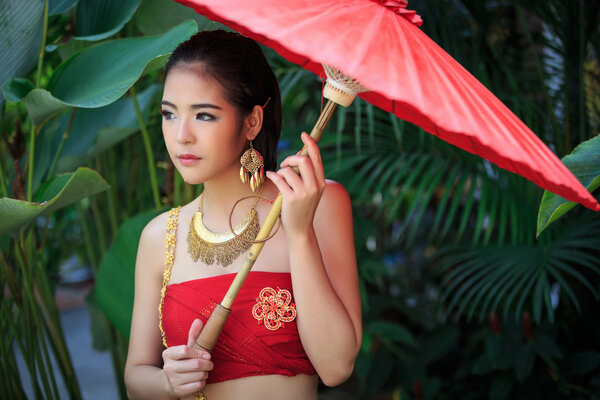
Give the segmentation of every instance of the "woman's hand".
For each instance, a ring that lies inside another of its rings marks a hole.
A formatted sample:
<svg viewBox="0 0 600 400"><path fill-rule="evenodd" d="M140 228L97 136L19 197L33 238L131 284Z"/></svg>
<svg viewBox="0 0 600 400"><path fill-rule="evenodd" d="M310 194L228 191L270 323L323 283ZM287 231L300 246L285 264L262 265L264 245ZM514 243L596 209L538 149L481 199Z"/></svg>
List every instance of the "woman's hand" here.
<svg viewBox="0 0 600 400"><path fill-rule="evenodd" d="M313 228L313 221L316 209L326 185L319 148L312 138L304 131L301 137L308 151L308 156L294 155L286 158L281 164L281 168L278 172L267 171L267 176L277 187L283 196L282 213L282 223L288 234L301 233ZM300 176L291 168L296 166L299 170Z"/></svg>
<svg viewBox="0 0 600 400"><path fill-rule="evenodd" d="M197 350L192 346L202 330L202 321L199 319L195 319L190 327L187 345L183 345L170 347L164 350L162 354L164 363L163 369L170 387L169 390L172 395L179 397L184 397L202 389L206 385L206 381L208 377L208 371L213 370L213 364L210 360L210 354L206 352Z"/></svg>

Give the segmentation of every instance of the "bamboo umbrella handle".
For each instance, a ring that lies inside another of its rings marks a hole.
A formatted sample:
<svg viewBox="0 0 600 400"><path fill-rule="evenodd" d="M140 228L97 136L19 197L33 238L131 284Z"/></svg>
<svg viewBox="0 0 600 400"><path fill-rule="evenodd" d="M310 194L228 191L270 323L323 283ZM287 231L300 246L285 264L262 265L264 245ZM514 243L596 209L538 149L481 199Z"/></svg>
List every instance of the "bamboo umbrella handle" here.
<svg viewBox="0 0 600 400"><path fill-rule="evenodd" d="M231 306L241 287L259 255L265 243L264 241L252 245L243 263L223 299L221 303L217 305L194 344L194 348L211 353L226 322L231 310ZM266 218L255 240L260 241L268 238L281 212L282 202L282 194L278 193ZM333 113L337 106L335 102L328 100L312 130L310 136L317 142L319 141L323 132ZM307 151L306 146L302 150L301 155L306 155Z"/></svg>

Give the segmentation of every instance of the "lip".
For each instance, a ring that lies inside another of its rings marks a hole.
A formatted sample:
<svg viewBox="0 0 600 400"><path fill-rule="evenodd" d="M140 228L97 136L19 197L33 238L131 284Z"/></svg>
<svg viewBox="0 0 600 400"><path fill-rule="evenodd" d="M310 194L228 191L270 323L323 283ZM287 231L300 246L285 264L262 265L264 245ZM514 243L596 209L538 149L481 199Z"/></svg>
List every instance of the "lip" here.
<svg viewBox="0 0 600 400"><path fill-rule="evenodd" d="M178 155L178 158L183 159L200 159L200 158L192 154L186 153L184 154L182 154Z"/></svg>
<svg viewBox="0 0 600 400"><path fill-rule="evenodd" d="M182 154L178 155L179 162L183 165L192 165L200 161L202 159L194 155L186 153L187 154Z"/></svg>

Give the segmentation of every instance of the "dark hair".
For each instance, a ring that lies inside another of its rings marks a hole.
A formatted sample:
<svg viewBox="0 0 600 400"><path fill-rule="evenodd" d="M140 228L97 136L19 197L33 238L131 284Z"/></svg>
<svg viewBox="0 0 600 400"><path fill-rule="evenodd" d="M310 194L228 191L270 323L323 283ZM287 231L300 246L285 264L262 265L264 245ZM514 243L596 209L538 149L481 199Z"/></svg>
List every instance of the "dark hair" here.
<svg viewBox="0 0 600 400"><path fill-rule="evenodd" d="M266 170L275 171L277 159L276 151L281 131L281 104L279 86L274 74L259 46L255 41L237 33L220 30L198 32L186 41L181 43L172 53L166 65L165 78L170 69L180 64L186 64L201 63L205 71L223 86L225 99L237 109L239 116L243 118L251 112L255 105L263 106L268 102L264 109L262 129L253 141L253 147L263 155Z"/></svg>

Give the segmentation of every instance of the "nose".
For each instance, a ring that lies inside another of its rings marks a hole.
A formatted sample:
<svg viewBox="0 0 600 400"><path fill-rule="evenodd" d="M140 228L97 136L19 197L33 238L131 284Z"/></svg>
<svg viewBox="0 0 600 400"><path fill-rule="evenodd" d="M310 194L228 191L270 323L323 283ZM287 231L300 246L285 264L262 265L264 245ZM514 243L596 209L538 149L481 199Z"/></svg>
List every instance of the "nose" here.
<svg viewBox="0 0 600 400"><path fill-rule="evenodd" d="M195 137L190 123L184 119L182 119L178 127L177 135L177 139L178 143L183 144L189 144L195 142Z"/></svg>

